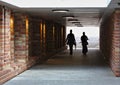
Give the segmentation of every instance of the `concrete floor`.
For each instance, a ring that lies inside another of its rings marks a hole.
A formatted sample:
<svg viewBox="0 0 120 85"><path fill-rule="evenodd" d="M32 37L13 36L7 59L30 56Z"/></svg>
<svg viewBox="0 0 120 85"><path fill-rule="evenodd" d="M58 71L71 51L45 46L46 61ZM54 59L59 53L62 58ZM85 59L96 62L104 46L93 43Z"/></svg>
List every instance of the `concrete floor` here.
<svg viewBox="0 0 120 85"><path fill-rule="evenodd" d="M120 77L115 77L110 68L106 65L102 55L100 53L98 49L89 49L87 56L83 56L81 53L81 52L80 48L79 50L74 50L74 52L73 56L70 56L68 51L61 52L54 56L45 63L41 65L37 65L26 71L14 78L4 84L5 85L120 85Z"/></svg>

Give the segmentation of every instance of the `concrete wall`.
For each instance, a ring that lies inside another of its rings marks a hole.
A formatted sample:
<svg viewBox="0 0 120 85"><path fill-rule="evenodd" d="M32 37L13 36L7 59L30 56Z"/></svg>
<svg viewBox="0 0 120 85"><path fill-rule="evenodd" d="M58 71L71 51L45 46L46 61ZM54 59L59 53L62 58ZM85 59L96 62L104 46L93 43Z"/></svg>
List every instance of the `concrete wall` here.
<svg viewBox="0 0 120 85"><path fill-rule="evenodd" d="M113 72L114 72L115 76L118 76L116 77L120 76L120 10L116 9L112 15L101 24L100 33L100 47L101 51L105 57L105 58L108 62L111 67Z"/></svg>

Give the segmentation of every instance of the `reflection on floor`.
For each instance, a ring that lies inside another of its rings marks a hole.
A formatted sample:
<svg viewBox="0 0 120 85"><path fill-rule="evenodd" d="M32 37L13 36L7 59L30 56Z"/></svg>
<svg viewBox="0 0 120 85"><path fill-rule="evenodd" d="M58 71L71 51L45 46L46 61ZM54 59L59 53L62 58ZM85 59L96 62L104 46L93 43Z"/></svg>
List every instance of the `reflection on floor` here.
<svg viewBox="0 0 120 85"><path fill-rule="evenodd" d="M41 65L37 65L28 70L14 78L4 84L5 85L89 85L119 85L120 83L120 78L114 76L110 68L106 65L102 55L100 53L98 49L90 49L87 55L87 56L82 55L80 48L79 50L74 50L74 54L72 55L73 56L69 55L69 51L67 50L57 54L50 59L48 61Z"/></svg>

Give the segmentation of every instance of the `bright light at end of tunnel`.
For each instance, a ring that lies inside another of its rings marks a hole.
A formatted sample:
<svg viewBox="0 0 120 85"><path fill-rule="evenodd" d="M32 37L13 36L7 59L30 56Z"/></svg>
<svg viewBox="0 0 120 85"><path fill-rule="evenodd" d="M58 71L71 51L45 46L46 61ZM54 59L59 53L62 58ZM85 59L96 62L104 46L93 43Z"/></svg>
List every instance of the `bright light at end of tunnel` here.
<svg viewBox="0 0 120 85"><path fill-rule="evenodd" d="M70 29L72 29L74 34L76 37L80 37L81 36L83 32L85 32L87 36L92 37L99 37L99 27L67 27L67 31L66 29L67 35L69 33Z"/></svg>
<svg viewBox="0 0 120 85"><path fill-rule="evenodd" d="M19 7L107 7L107 6L111 0L0 0L6 2Z"/></svg>
<svg viewBox="0 0 120 85"><path fill-rule="evenodd" d="M98 49L99 47L99 36L100 38L99 33L99 27L67 27L66 32L66 38L67 36L70 32L70 29L72 29L73 33L75 36L77 47L77 49L82 48L81 41L81 37L83 34L84 31L86 35L87 35L88 39L88 44L89 42L88 48L93 48L91 49L96 48Z"/></svg>

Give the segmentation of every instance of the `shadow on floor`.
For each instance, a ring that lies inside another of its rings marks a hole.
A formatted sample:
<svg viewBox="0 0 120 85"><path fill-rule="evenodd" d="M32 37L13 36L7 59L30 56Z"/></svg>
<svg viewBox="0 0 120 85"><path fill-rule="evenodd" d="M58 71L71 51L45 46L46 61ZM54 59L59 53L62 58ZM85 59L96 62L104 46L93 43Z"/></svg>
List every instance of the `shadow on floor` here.
<svg viewBox="0 0 120 85"><path fill-rule="evenodd" d="M57 54L49 59L43 65L39 64L31 68L14 78L4 84L5 85L119 85L120 83L120 78L115 77L112 72L110 68L106 65L102 55L100 53L98 49L90 49L86 57L81 54L81 50L80 49L78 50L74 50L74 53L72 57L71 55L70 57L68 49L62 52Z"/></svg>
<svg viewBox="0 0 120 85"><path fill-rule="evenodd" d="M100 49L89 49L89 51L86 56L81 53L81 49L77 49L79 50L74 50L74 51L73 55L69 55L69 51L67 50L64 51L59 53L47 60L44 64L40 66L38 65L40 68L37 67L33 69L40 69L44 67L44 68L49 69L70 69L70 67L74 68L78 68L83 67L81 68L86 67L90 67L88 68L93 67L98 67L96 66L101 67L106 67L107 65L105 62L105 61L99 50Z"/></svg>

